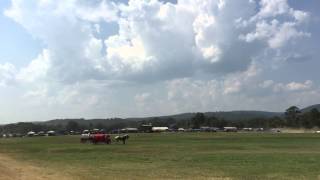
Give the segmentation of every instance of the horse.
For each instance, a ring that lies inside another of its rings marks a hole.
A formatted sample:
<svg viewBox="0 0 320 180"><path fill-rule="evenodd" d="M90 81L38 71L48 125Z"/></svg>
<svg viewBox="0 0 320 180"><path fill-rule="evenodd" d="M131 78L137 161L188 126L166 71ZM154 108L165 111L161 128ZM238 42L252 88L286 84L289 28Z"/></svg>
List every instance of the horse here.
<svg viewBox="0 0 320 180"><path fill-rule="evenodd" d="M128 140L129 139L129 135L127 134L120 136L116 136L115 138L116 142L122 141L124 145L127 139Z"/></svg>

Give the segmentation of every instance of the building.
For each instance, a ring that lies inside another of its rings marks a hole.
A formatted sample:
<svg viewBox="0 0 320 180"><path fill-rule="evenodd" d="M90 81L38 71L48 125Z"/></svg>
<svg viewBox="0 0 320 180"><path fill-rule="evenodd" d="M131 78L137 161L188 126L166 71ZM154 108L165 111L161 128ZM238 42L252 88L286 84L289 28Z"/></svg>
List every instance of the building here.
<svg viewBox="0 0 320 180"><path fill-rule="evenodd" d="M149 124L143 124L139 127L139 131L142 132L148 133L152 132L152 129L153 127L151 123Z"/></svg>

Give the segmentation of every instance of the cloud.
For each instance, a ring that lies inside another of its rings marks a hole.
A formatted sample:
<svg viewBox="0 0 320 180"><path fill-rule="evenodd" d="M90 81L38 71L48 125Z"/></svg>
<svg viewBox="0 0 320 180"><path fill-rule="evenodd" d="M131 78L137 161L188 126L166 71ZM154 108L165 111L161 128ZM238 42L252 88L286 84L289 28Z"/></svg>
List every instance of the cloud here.
<svg viewBox="0 0 320 180"><path fill-rule="evenodd" d="M259 4L260 4L260 10L256 15L252 16L250 20L244 20L241 18L238 19L239 26L255 26L255 30L249 33L240 35L239 38L248 42L252 42L256 40L267 42L268 46L273 49L277 49L285 46L286 44L299 38L308 37L310 36L310 33L299 30L301 24L307 22L309 15L309 13L291 8L289 6L287 0L261 0Z"/></svg>
<svg viewBox="0 0 320 180"><path fill-rule="evenodd" d="M96 3L93 1L78 1L80 2L76 4L78 5L74 7L75 14L82 19L85 20L92 22L99 22L104 21L108 22L117 21L118 17L118 10L117 5L115 2L111 1L107 1L103 0L105 1L97 1L100 3Z"/></svg>
<svg viewBox="0 0 320 180"><path fill-rule="evenodd" d="M42 78L46 78L46 74L50 65L50 53L48 50L44 49L41 55L40 53L37 58L31 61L31 63L26 67L21 68L18 74L16 74L16 79L19 81L31 83L39 83L39 81L43 81L44 79Z"/></svg>
<svg viewBox="0 0 320 180"><path fill-rule="evenodd" d="M294 91L297 90L303 90L310 89L312 87L313 83L311 80L308 80L303 83L300 83L292 82L286 85L287 89L290 90Z"/></svg>
<svg viewBox="0 0 320 180"><path fill-rule="evenodd" d="M311 35L308 33L304 33L306 32L299 31L295 28L296 24L292 22L286 22L282 24L281 24L276 20L272 20L270 24L269 24L265 21L258 22L256 25L256 29L255 32L249 33L245 35L247 36L240 36L240 39L243 39L248 42L252 42L256 40L263 40L267 41L269 47L273 49L277 49L282 47L289 41L293 39L304 37L308 37Z"/></svg>
<svg viewBox="0 0 320 180"><path fill-rule="evenodd" d="M147 92L143 92L145 93L136 94L134 97L134 101L136 106L136 109L140 112L138 113L148 112L152 112L154 107L153 104L154 106L155 101L152 101L152 98L149 97L151 97L151 93Z"/></svg>
<svg viewBox="0 0 320 180"><path fill-rule="evenodd" d="M319 95L320 91L320 87L315 87L311 81L299 82L291 82L286 84L280 83L276 83L272 80L262 81L258 79L250 82L241 80L230 86L230 84L223 84L218 81L211 80L207 81L203 80L180 79L168 82L167 87L168 91L167 100L164 104L177 112L192 112L196 110L199 111L210 111L233 110L243 110L248 109L265 110L265 106L271 111L280 111L293 104L303 107L318 102L320 97ZM230 81L228 78L226 81Z"/></svg>
<svg viewBox="0 0 320 180"><path fill-rule="evenodd" d="M314 83L310 80L307 80L303 83L293 82L287 83L289 84L284 84L280 83L275 85L274 87L274 91L299 91L308 90L312 88L313 84Z"/></svg>
<svg viewBox="0 0 320 180"><path fill-rule="evenodd" d="M66 116L70 110L74 114L103 114L120 115L133 114L137 111L142 114L176 113L197 110L213 110L242 109L256 107L256 103L260 103L257 109L267 103L269 107L281 97L290 97L297 94L314 94L319 91L314 81L298 82L294 80L283 82L263 77L271 66L279 66L284 62L306 57L301 47L305 39L313 37L307 28L310 13L290 7L286 0L182 0L175 3L166 3L155 0L131 0L126 3L108 0L87 1L79 0L65 2L51 0L37 1L12 0L12 5L3 13L20 25L35 38L43 42L43 50L26 67L18 68L9 63L0 65L0 86L12 84L23 91L20 95L32 106L51 109L56 109ZM284 100L282 106L286 103L292 103L292 100ZM109 33L110 29L117 29L116 33ZM313 101L305 98L301 102Z"/></svg>
<svg viewBox="0 0 320 180"><path fill-rule="evenodd" d="M94 37L96 30L94 22L96 22L98 17L93 19L87 17L88 11L82 8L98 9L98 12L102 13L106 16L101 17L101 21L107 19L111 21L115 20L115 16L114 11L104 11L107 2L104 1L91 7L85 7L81 1L70 1L67 3L52 1L34 1L24 2L26 1L13 0L11 8L5 11L5 15L6 15L14 20L22 26L33 36L43 41L46 46L44 50L51 56L47 59L49 67L45 68L47 72L42 74L47 76L52 80L60 81L70 83L99 77L99 71L96 70L96 65L95 63L101 55L102 41ZM34 66L30 64L27 68L31 68ZM32 73L32 69L28 70ZM110 19L106 18L110 16ZM101 43L99 46L99 40ZM25 69L22 71L28 71Z"/></svg>
<svg viewBox="0 0 320 180"><path fill-rule="evenodd" d="M261 8L260 12L258 14L259 17L274 17L278 15L281 15L287 13L290 9L290 8L287 3L287 0L261 0L260 2Z"/></svg>
<svg viewBox="0 0 320 180"><path fill-rule="evenodd" d="M260 5L261 7L259 12L255 18L261 19L266 18L273 18L277 16L285 16L293 18L299 23L306 21L307 18L308 20L309 14L309 13L291 8L288 4L288 1L286 0L261 0L260 3Z"/></svg>
<svg viewBox="0 0 320 180"><path fill-rule="evenodd" d="M6 64L0 64L0 86L4 86L11 85L13 82L14 84L15 77L15 73L16 75L17 71L14 65L13 65L9 63L4 63Z"/></svg>
<svg viewBox="0 0 320 180"><path fill-rule="evenodd" d="M112 1L99 1L95 2L71 1L67 3L62 3L54 1L26 1L13 0L11 8L5 11L5 14L27 29L32 35L44 41L47 46L45 50L51 56L45 60L47 65L41 74L53 80L69 83L84 81L92 79L99 80L119 80L145 82L168 80L176 78L191 77L198 73L203 73L219 75L224 75L235 72L246 71L251 63L268 48L275 49L285 46L287 42L311 35L308 33L297 29L308 15L308 13L290 8L286 1L262 1L258 4L253 1L217 1L213 0L199 1L179 1L175 4L155 1L143 1L131 0L126 4L118 4ZM117 22L119 29L118 33L101 40L97 35L101 30L100 22ZM37 60L21 71L38 73L29 77L39 76L39 72L33 71L35 65L41 62ZM282 20L282 16L289 16L292 20ZM266 47L261 41L268 44Z"/></svg>

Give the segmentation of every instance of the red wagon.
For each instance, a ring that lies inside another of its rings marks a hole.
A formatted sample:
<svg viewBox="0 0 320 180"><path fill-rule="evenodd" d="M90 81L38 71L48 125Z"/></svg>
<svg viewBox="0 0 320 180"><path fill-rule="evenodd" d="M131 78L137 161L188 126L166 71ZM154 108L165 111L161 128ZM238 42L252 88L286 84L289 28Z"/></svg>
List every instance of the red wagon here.
<svg viewBox="0 0 320 180"><path fill-rule="evenodd" d="M96 134L89 135L91 136L90 138L91 142L95 144L99 143L103 143L110 144L111 142L111 138L109 134L105 134L100 133Z"/></svg>

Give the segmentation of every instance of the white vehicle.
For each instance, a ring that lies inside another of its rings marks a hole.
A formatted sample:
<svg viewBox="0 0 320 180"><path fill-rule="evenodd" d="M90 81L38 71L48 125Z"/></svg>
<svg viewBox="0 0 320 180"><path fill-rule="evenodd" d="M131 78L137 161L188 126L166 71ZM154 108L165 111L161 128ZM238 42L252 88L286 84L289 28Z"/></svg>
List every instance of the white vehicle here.
<svg viewBox="0 0 320 180"><path fill-rule="evenodd" d="M224 131L227 132L237 132L237 127L224 127Z"/></svg>
<svg viewBox="0 0 320 180"><path fill-rule="evenodd" d="M246 131L253 131L253 128L244 128L241 130Z"/></svg>
<svg viewBox="0 0 320 180"><path fill-rule="evenodd" d="M90 134L90 131L88 130L83 130L82 134Z"/></svg>
<svg viewBox="0 0 320 180"><path fill-rule="evenodd" d="M32 131L29 131L27 134L27 136L32 137L36 135L36 133Z"/></svg>
<svg viewBox="0 0 320 180"><path fill-rule="evenodd" d="M55 136L56 135L55 131L48 131L47 134L49 136Z"/></svg>

